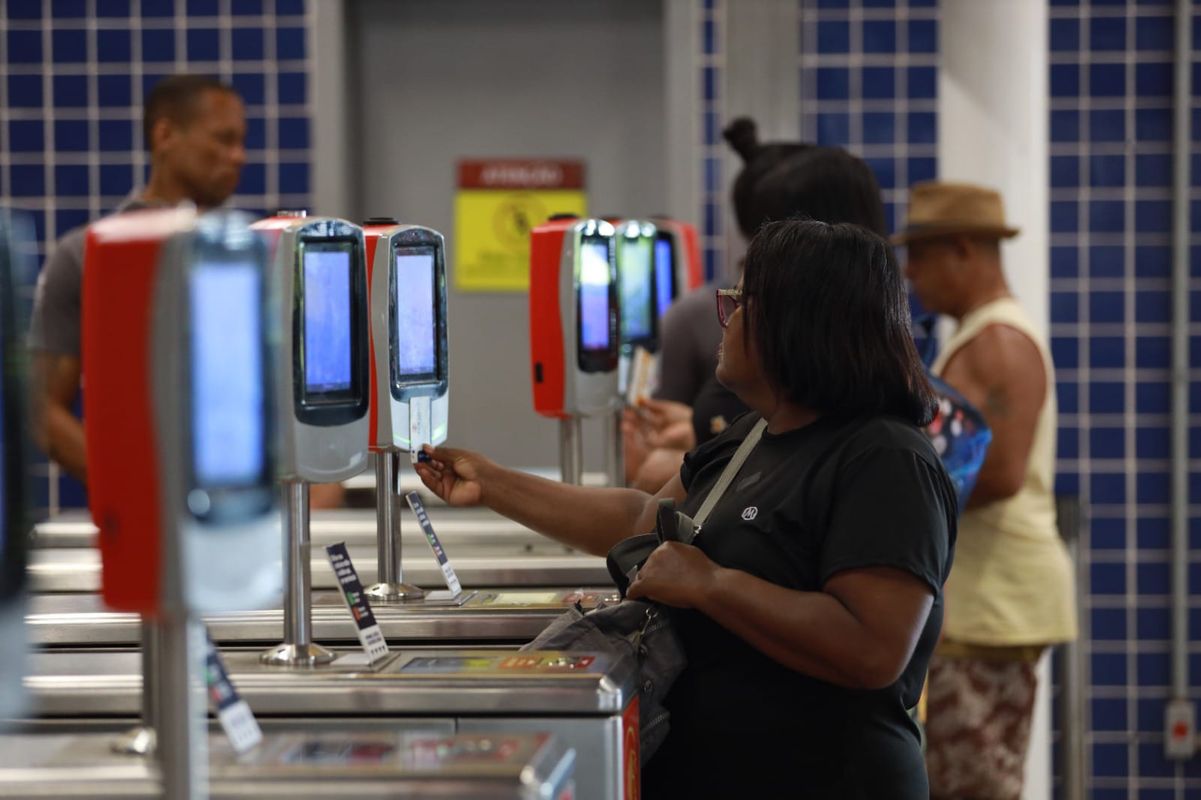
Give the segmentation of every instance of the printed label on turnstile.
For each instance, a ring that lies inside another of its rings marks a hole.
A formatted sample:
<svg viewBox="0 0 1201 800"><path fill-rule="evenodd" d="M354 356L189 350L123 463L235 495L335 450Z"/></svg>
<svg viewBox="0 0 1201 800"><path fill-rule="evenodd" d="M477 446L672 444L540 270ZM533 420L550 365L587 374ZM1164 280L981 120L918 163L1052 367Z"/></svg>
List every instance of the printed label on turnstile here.
<svg viewBox="0 0 1201 800"><path fill-rule="evenodd" d="M219 652L206 630L206 661L205 678L209 696L223 730L237 754L247 753L262 741L262 732L248 704L241 698L230 680Z"/></svg>
<svg viewBox="0 0 1201 800"><path fill-rule="evenodd" d="M430 520L416 491L411 491L405 494L405 499L415 514L429 544L439 564L449 590L456 597L462 593L462 587L452 566L433 528Z"/></svg>
<svg viewBox="0 0 1201 800"><path fill-rule="evenodd" d="M411 463L417 464L424 445L432 443L432 404L429 396L411 398L409 402L409 449Z"/></svg>
<svg viewBox="0 0 1201 800"><path fill-rule="evenodd" d="M354 620L358 637L370 662L374 662L388 654L389 650L383 633L375 618L364 592L362 584L343 541L326 547L327 556L340 587L343 599Z"/></svg>

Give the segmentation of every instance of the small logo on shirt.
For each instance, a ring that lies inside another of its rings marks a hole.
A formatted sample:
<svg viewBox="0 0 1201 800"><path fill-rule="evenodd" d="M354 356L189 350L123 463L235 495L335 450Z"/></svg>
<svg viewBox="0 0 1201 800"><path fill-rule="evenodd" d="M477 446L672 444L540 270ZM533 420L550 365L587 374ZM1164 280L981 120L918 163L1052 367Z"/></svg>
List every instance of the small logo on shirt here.
<svg viewBox="0 0 1201 800"><path fill-rule="evenodd" d="M757 506L749 506L742 511L741 518L745 521L752 521L758 516L758 510Z"/></svg>

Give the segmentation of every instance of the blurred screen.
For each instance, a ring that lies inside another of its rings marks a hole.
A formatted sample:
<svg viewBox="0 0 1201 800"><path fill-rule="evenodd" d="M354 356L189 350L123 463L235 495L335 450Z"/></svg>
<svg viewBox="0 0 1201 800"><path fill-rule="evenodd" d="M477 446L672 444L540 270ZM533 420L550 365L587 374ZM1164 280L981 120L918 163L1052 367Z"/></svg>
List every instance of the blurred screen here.
<svg viewBox="0 0 1201 800"><path fill-rule="evenodd" d="M193 270L190 281L192 373L192 422L193 460L197 483L208 488L258 483L263 470L265 453L263 391L264 374L261 345L261 285L257 269L253 263L198 264Z"/></svg>
<svg viewBox="0 0 1201 800"><path fill-rule="evenodd" d="M395 342L392 348L395 378L427 378L431 380L437 377L437 319L435 309L435 255L431 247L396 254Z"/></svg>
<svg viewBox="0 0 1201 800"><path fill-rule="evenodd" d="M621 300L620 306L622 341L627 342L649 339L653 333L652 316L654 309L653 241L647 237L621 238L620 276Z"/></svg>
<svg viewBox="0 0 1201 800"><path fill-rule="evenodd" d="M672 243L669 238L663 236L655 240L656 304L658 317L663 317L674 298L674 274L673 251Z"/></svg>
<svg viewBox="0 0 1201 800"><path fill-rule="evenodd" d="M598 350L605 351L610 348L610 285L611 277L609 255L609 241L603 240L584 240L580 247L579 262L580 266L579 313L580 347L585 350Z"/></svg>
<svg viewBox="0 0 1201 800"><path fill-rule="evenodd" d="M352 310L351 275L353 243L340 242L320 245L308 244L304 250L304 365L306 394L317 394L347 392L351 387L352 367Z"/></svg>
<svg viewBox="0 0 1201 800"><path fill-rule="evenodd" d="M6 415L5 396L9 388L7 384L10 377L3 363L0 363L0 561L5 558L6 553L8 518L7 514L8 488L6 468L9 455L7 448L8 442L6 438L8 423ZM0 330L0 357L7 356L6 345L4 339L3 330ZM1 327L4 320L0 320ZM0 578L1 584L4 578Z"/></svg>

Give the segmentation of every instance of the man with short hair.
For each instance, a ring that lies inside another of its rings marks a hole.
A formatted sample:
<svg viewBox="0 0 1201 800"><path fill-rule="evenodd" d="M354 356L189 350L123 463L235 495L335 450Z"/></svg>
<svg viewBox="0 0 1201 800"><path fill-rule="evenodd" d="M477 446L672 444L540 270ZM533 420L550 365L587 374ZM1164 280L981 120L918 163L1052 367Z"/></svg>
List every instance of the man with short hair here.
<svg viewBox="0 0 1201 800"><path fill-rule="evenodd" d="M143 128L152 167L146 187L133 193L117 208L116 213L155 207L172 206L188 200L203 210L222 205L234 192L245 160L245 113L242 101L233 88L213 78L196 75L175 75L157 83L145 102ZM65 233L46 262L38 281L31 331L34 436L44 451L74 477L86 482L85 438L82 424L72 409L81 384L81 293L86 225Z"/></svg>
<svg viewBox="0 0 1201 800"><path fill-rule="evenodd" d="M1046 646L1071 640L1077 635L1074 587L1069 556L1057 532L1054 483L1057 412L1053 367L1047 343L1012 296L1002 269L1000 240L1019 233L1006 224L1000 194L989 189L965 184L929 182L912 186L906 227L893 241L908 247L907 275L921 303L930 310L953 317L959 323L932 369L981 411L991 428L993 439L960 524L955 563L945 587L946 609L942 639L930 665L927 762L932 798L1019 799L1036 690L1036 666Z"/></svg>

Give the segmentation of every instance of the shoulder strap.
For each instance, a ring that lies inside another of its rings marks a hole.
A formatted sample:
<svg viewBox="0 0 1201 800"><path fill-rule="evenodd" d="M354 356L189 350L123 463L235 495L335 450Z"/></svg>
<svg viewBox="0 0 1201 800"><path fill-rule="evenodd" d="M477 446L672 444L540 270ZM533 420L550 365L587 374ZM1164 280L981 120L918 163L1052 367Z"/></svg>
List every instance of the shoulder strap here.
<svg viewBox="0 0 1201 800"><path fill-rule="evenodd" d="M707 495L694 520L695 525L698 529L702 526L714 507L723 495L760 439L767 425L767 420L761 419L752 429L745 438L727 465L716 483Z"/></svg>

